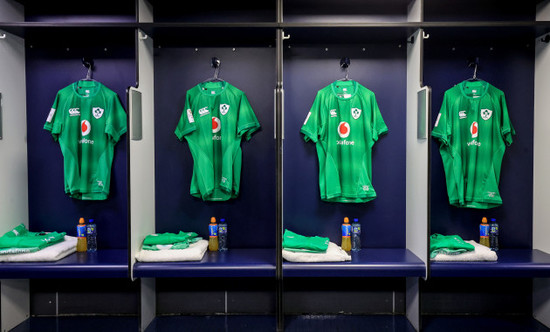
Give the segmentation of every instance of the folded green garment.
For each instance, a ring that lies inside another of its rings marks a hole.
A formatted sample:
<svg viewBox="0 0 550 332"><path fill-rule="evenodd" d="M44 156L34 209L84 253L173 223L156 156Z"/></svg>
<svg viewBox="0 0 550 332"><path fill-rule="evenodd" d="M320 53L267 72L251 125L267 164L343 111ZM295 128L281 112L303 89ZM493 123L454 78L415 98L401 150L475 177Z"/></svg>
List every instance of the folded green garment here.
<svg viewBox="0 0 550 332"><path fill-rule="evenodd" d="M430 238L430 257L433 258L438 254L455 255L475 250L475 247L473 245L466 242L458 235L449 235L447 236L435 233Z"/></svg>
<svg viewBox="0 0 550 332"><path fill-rule="evenodd" d="M181 231L177 234L168 232L164 233L155 234L147 235L144 240L143 244L149 245L158 244L173 244L179 242L183 242L189 239L197 236L197 233L191 232L185 232Z"/></svg>
<svg viewBox="0 0 550 332"><path fill-rule="evenodd" d="M0 255L5 254L24 253L35 252L42 249L64 240L65 232L57 233L59 232L52 232L48 233L44 232L29 232L22 223L0 237Z"/></svg>
<svg viewBox="0 0 550 332"><path fill-rule="evenodd" d="M142 249L147 250L165 250L170 249L174 250L179 249L184 249L188 248L190 244L200 241L203 238L198 237L197 233L191 232L185 232L181 231L177 234L173 233L169 233L153 234L146 236L143 243Z"/></svg>
<svg viewBox="0 0 550 332"><path fill-rule="evenodd" d="M321 237L317 236L309 237L297 234L289 230L285 229L283 237L283 248L288 251L305 252L318 253L322 253L326 252L329 242L329 237Z"/></svg>

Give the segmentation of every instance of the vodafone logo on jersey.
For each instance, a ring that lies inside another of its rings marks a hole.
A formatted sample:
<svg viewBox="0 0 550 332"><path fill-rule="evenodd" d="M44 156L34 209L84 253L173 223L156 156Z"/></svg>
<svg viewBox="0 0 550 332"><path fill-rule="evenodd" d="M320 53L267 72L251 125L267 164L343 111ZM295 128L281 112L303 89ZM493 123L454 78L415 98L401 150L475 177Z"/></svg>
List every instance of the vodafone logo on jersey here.
<svg viewBox="0 0 550 332"><path fill-rule="evenodd" d="M475 120L470 127L470 131L473 139L478 137L478 130L479 132L478 125L478 124Z"/></svg>
<svg viewBox="0 0 550 332"><path fill-rule="evenodd" d="M346 122L340 122L340 123L338 126L338 133L341 138L346 138L349 136L350 132L350 125Z"/></svg>
<svg viewBox="0 0 550 332"><path fill-rule="evenodd" d="M89 121L87 120L82 120L81 123L81 128L82 136L85 136L89 134L91 130L91 125Z"/></svg>
<svg viewBox="0 0 550 332"><path fill-rule="evenodd" d="M216 117L212 117L212 133L218 133L221 129L221 124L220 119Z"/></svg>

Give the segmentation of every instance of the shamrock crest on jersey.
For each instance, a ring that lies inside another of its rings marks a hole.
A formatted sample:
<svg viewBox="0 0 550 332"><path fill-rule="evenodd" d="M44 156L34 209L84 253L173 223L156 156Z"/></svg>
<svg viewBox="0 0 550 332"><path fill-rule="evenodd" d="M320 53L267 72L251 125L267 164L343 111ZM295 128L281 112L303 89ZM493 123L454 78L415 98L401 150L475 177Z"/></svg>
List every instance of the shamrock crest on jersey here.
<svg viewBox="0 0 550 332"><path fill-rule="evenodd" d="M95 119L100 119L102 116L104 112L104 109L99 107L93 107L92 112L93 115Z"/></svg>
<svg viewBox="0 0 550 332"><path fill-rule="evenodd" d="M357 108L351 108L351 111L352 117L356 120L360 117L361 113L361 109Z"/></svg>
<svg viewBox="0 0 550 332"><path fill-rule="evenodd" d="M487 109L481 109L481 116L483 120L487 120L491 117L493 112L491 111L493 110Z"/></svg>
<svg viewBox="0 0 550 332"><path fill-rule="evenodd" d="M220 107L220 111L221 115L226 115L229 110L230 106L231 105L225 104L221 104Z"/></svg>

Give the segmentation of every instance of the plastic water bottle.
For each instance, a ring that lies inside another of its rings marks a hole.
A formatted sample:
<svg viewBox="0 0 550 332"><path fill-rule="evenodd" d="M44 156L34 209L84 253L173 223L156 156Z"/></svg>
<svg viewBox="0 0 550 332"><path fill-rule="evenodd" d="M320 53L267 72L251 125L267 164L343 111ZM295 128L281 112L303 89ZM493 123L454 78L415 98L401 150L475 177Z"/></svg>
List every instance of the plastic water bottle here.
<svg viewBox="0 0 550 332"><path fill-rule="evenodd" d="M490 247L489 232L489 226L487 222L487 218L485 217L482 218L482 222L480 225L480 244L485 246Z"/></svg>
<svg viewBox="0 0 550 332"><path fill-rule="evenodd" d="M219 246L218 237L218 226L216 222L216 218L211 216L211 220L208 229L209 227L209 239L208 250L211 251L218 251L218 244Z"/></svg>
<svg viewBox="0 0 550 332"><path fill-rule="evenodd" d="M219 251L225 251L228 249L227 246L227 233L228 229L227 228L227 224L224 218L221 218L219 223L218 226L218 233Z"/></svg>
<svg viewBox="0 0 550 332"><path fill-rule="evenodd" d="M97 226L95 222L94 224L94 219L89 219L89 221L87 225L86 224L87 245L87 251L90 252L96 252L97 250Z"/></svg>
<svg viewBox="0 0 550 332"><path fill-rule="evenodd" d="M86 252L87 248L86 227L84 218L81 217L77 226L77 242L76 251L79 252Z"/></svg>
<svg viewBox="0 0 550 332"><path fill-rule="evenodd" d="M351 233L351 226L349 223L349 218L345 216L344 221L344 222L341 227L342 231L342 241L341 248L345 251L349 252L351 249L351 241L350 237Z"/></svg>
<svg viewBox="0 0 550 332"><path fill-rule="evenodd" d="M495 218L491 218L491 221L489 225L489 233L490 245L490 249L494 251L498 251L499 249L499 226Z"/></svg>
<svg viewBox="0 0 550 332"><path fill-rule="evenodd" d="M361 248L361 242L360 238L361 230L361 226L357 218L354 218L354 221L351 226L352 230L351 241L351 250L354 251L359 251Z"/></svg>

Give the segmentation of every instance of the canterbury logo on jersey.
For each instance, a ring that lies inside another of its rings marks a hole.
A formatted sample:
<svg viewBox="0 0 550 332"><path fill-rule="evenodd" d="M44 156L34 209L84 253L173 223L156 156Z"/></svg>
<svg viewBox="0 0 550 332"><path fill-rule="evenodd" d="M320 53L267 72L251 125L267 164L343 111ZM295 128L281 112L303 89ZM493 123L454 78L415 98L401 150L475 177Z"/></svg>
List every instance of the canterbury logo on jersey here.
<svg viewBox="0 0 550 332"><path fill-rule="evenodd" d="M459 119L465 119L467 116L467 114L465 110L461 111L459 111Z"/></svg>
<svg viewBox="0 0 550 332"><path fill-rule="evenodd" d="M210 110L209 112L208 107L204 107L204 108L199 109L199 114L201 117L210 113Z"/></svg>
<svg viewBox="0 0 550 332"><path fill-rule="evenodd" d="M79 108L70 108L68 111L70 116L72 117L75 116L80 116L80 112Z"/></svg>

